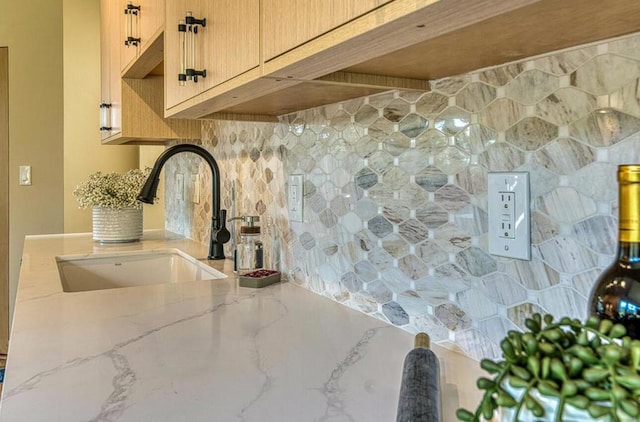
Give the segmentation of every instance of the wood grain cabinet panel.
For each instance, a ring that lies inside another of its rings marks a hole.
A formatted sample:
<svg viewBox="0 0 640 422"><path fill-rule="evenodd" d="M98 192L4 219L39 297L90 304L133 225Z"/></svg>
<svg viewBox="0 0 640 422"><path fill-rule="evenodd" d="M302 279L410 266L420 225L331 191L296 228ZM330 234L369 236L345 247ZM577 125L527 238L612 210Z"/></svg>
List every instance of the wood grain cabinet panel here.
<svg viewBox="0 0 640 422"><path fill-rule="evenodd" d="M165 104L167 110L186 101L196 98L201 94L249 70L259 66L259 20L260 0L254 0L180 0L166 2L165 55ZM182 51L180 34L177 29L179 22L185 18L187 12L191 12L194 18L201 19L206 18L206 25L198 28L198 33L194 36L194 69L199 70L206 70L206 77L199 77L197 83L191 80L181 84L177 77L181 70Z"/></svg>
<svg viewBox="0 0 640 422"><path fill-rule="evenodd" d="M356 18L392 0L262 0L262 9L264 30L263 39L264 46L263 59L267 61Z"/></svg>
<svg viewBox="0 0 640 422"><path fill-rule="evenodd" d="M147 17L155 21L141 33L141 40L136 57L129 63L123 66L123 60L127 60L128 55L123 53L125 49L122 27L126 23L124 11L127 1L117 0L101 0L101 100L111 105L108 111L110 118L110 130L101 130L102 143L114 144L129 143L160 143L173 139L200 139L200 121L164 119L163 76L145 75L162 61L161 52L163 23L161 21L164 14L164 2L156 0L142 0L140 12L147 11ZM140 77L122 78L122 69L127 69ZM147 53L153 49L155 53L150 60ZM144 70L139 66L142 61Z"/></svg>

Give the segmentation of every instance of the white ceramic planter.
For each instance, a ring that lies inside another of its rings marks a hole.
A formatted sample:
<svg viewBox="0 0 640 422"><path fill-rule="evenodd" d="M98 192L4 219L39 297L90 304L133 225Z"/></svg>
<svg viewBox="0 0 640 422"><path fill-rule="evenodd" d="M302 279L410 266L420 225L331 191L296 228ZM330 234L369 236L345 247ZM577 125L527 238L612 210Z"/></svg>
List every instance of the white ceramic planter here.
<svg viewBox="0 0 640 422"><path fill-rule="evenodd" d="M142 208L128 207L120 209L114 209L107 207L93 207L93 240L105 243L118 243L133 242L138 240L142 237L143 229L143 212Z"/></svg>

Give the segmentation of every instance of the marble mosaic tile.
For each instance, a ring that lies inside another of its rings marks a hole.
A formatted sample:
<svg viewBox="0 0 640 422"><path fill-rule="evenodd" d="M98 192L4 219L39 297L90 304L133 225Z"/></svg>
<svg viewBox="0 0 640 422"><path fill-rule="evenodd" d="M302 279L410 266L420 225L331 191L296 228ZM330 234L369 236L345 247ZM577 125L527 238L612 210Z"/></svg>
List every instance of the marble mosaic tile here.
<svg viewBox="0 0 640 422"><path fill-rule="evenodd" d="M480 290L474 289L469 289L456 294L456 300L465 311L467 315L474 319L481 319L497 314L497 306L485 296Z"/></svg>
<svg viewBox="0 0 640 422"><path fill-rule="evenodd" d="M386 137L382 142L382 149L386 152L395 157L396 156L403 155L410 151L411 143L411 139L401 133L394 133Z"/></svg>
<svg viewBox="0 0 640 422"><path fill-rule="evenodd" d="M410 179L408 174L404 170L396 166L391 167L387 167L382 174L382 179L385 185L394 190L398 190L409 183Z"/></svg>
<svg viewBox="0 0 640 422"><path fill-rule="evenodd" d="M582 140L593 146L599 147L612 145L617 143L640 130L640 119L618 111L613 109L603 109L592 113L582 119L578 120L570 126L570 133L572 137Z"/></svg>
<svg viewBox="0 0 640 422"><path fill-rule="evenodd" d="M457 211L466 206L471 202L468 194L465 191L454 185L446 185L436 191L434 195L434 199L438 205L449 211Z"/></svg>
<svg viewBox="0 0 640 422"><path fill-rule="evenodd" d="M477 112L484 108L488 104L496 98L496 91L494 87L480 82L473 82L464 87L456 96L456 104L466 110L473 112Z"/></svg>
<svg viewBox="0 0 640 422"><path fill-rule="evenodd" d="M550 141L558 136L558 127L550 123L536 117L528 117L523 119L505 132L505 140L523 150L528 151L534 151L540 148Z"/></svg>
<svg viewBox="0 0 640 422"><path fill-rule="evenodd" d="M560 277L558 272L553 268L542 261L538 260L525 261L517 260L513 260L502 270L511 277L516 280L526 288L532 290L541 290L556 285L560 283Z"/></svg>
<svg viewBox="0 0 640 422"><path fill-rule="evenodd" d="M456 342L467 354L476 359L479 360L485 357L491 359L499 359L502 355L499 346L490 340L486 335L479 331L474 329L466 330L462 332L457 332L455 336Z"/></svg>
<svg viewBox="0 0 640 422"><path fill-rule="evenodd" d="M473 236L479 236L488 232L488 217L485 211L473 205L470 205L459 210L453 214L453 217L455 225L467 233Z"/></svg>
<svg viewBox="0 0 640 422"><path fill-rule="evenodd" d="M456 254L456 263L465 271L475 277L482 277L497 270L496 261L491 256L484 252L479 248L475 247L471 247L461 251Z"/></svg>
<svg viewBox="0 0 640 422"><path fill-rule="evenodd" d="M608 159L611 164L615 165L636 163L640 162L640 148L637 146L640 145L640 133L636 133L623 141L614 145L608 149Z"/></svg>
<svg viewBox="0 0 640 422"><path fill-rule="evenodd" d="M610 94L635 78L634 75L640 74L640 62L613 54L603 54L593 58L581 66L571 74L571 84L579 88L596 95Z"/></svg>
<svg viewBox="0 0 640 422"><path fill-rule="evenodd" d="M533 244L538 244L546 241L558 235L560 229L558 224L545 215L537 211L531 212L531 240Z"/></svg>
<svg viewBox="0 0 640 422"><path fill-rule="evenodd" d="M405 310L396 302L391 301L382 305L382 312L389 320L392 324L400 326L405 325L409 323L409 317Z"/></svg>
<svg viewBox="0 0 640 422"><path fill-rule="evenodd" d="M366 290L377 302L381 304L389 302L392 298L393 294L389 288L380 280L375 280L369 283L365 284Z"/></svg>
<svg viewBox="0 0 640 422"><path fill-rule="evenodd" d="M489 148L478 157L478 164L480 164L495 171L511 171L521 166L525 161L525 154L514 146L503 142L499 142L490 146Z"/></svg>
<svg viewBox="0 0 640 422"><path fill-rule="evenodd" d="M428 166L428 155L422 150L413 148L402 153L398 159L398 166L408 173L406 174L414 175L419 173Z"/></svg>
<svg viewBox="0 0 640 422"><path fill-rule="evenodd" d="M501 343L502 339L506 337L508 332L513 330L518 331L518 327L509 320L501 317L493 317L480 321L478 324L478 330L487 336L493 343L498 345Z"/></svg>
<svg viewBox="0 0 640 422"><path fill-rule="evenodd" d="M398 226L400 236L412 244L416 244L428 238L428 231L427 227L423 225L420 221L413 219L409 219Z"/></svg>
<svg viewBox="0 0 640 422"><path fill-rule="evenodd" d="M473 154L480 154L488 147L496 142L497 142L497 133L493 130L479 124L471 124L455 136L455 145L464 151Z"/></svg>
<svg viewBox="0 0 640 422"><path fill-rule="evenodd" d="M396 204L391 204L383 208L382 213L385 218L389 221L394 224L399 224L409 219L411 215L411 210L407 207L398 203L394 203Z"/></svg>
<svg viewBox="0 0 640 422"><path fill-rule="evenodd" d="M470 124L470 117L469 113L457 107L449 107L436 118L434 122L434 127L440 131L448 135L454 135L458 133Z"/></svg>
<svg viewBox="0 0 640 422"><path fill-rule="evenodd" d="M479 290L487 297L496 303L509 306L525 301L527 298L527 291L517 282L506 274L495 272L484 277L478 286Z"/></svg>
<svg viewBox="0 0 640 422"><path fill-rule="evenodd" d="M437 130L428 130L415 139L415 148L421 150L426 154L430 154L435 155L442 151L448 145L448 141L446 136L441 132Z"/></svg>
<svg viewBox="0 0 640 422"><path fill-rule="evenodd" d="M612 255L616 252L617 244L617 219L610 216L604 216L598 215L579 222L573 225L572 234L578 241L592 250L598 253L608 255Z"/></svg>
<svg viewBox="0 0 640 422"><path fill-rule="evenodd" d="M453 77L440 79L435 81L429 81L432 90L441 92L448 95L454 95L463 88L467 84L471 81L471 75L458 75Z"/></svg>
<svg viewBox="0 0 640 422"><path fill-rule="evenodd" d="M397 295L396 302L410 315L421 316L428 313L428 309L424 301L415 291L411 290L407 290Z"/></svg>
<svg viewBox="0 0 640 422"><path fill-rule="evenodd" d="M585 269L595 267L597 263L597 257L594 253L580 245L576 240L566 237L557 237L537 246L541 258L558 271L568 273L575 273Z"/></svg>
<svg viewBox="0 0 640 422"><path fill-rule="evenodd" d="M451 224L446 224L438 229L435 237L438 244L441 247L448 253L456 253L461 250L471 246L471 237L456 226Z"/></svg>
<svg viewBox="0 0 640 422"><path fill-rule="evenodd" d="M222 204L234 214L260 214L275 221L281 244L282 269L291 282L411 332L428 329L434 340L458 348L479 358L499 354L498 339L515 326L523 328L523 319L536 311L579 316L594 280L615 245L615 218L617 211L616 165L627 162L640 162L640 108L638 96L640 36L636 34L616 40L431 82L432 92L391 92L280 116L278 124L204 120L202 145L214 154L222 172ZM531 183L533 260L529 261L492 257L487 254L486 178L489 171L529 171ZM206 243L212 203L205 187L211 181L206 167L186 154L174 157L165 172L167 228ZM289 223L286 198L288 175L304 174L304 222ZM200 205L174 199L177 194L172 182L177 174L200 173L204 185ZM379 217L391 232L371 231L368 222ZM622 64L623 78L618 80L611 64ZM235 201L229 195L234 184L237 192ZM265 248L273 243L265 236Z"/></svg>
<svg viewBox="0 0 640 422"><path fill-rule="evenodd" d="M428 194L415 183L408 183L400 189L398 193L399 203L400 205L408 207L414 209L418 207L427 201ZM389 204L386 206L390 207L393 205Z"/></svg>
<svg viewBox="0 0 640 422"><path fill-rule="evenodd" d="M387 235L382 242L382 248L388 253L392 256L397 259L404 257L410 253L410 248L408 243L402 238L395 234ZM402 269L400 265L398 266Z"/></svg>
<svg viewBox="0 0 640 422"><path fill-rule="evenodd" d="M421 97L415 104L416 112L425 117L429 118L439 114L447 108L448 104L448 97L444 95L440 94L436 92L428 92Z"/></svg>
<svg viewBox="0 0 640 422"><path fill-rule="evenodd" d="M526 115L526 111L524 106L507 98L500 98L490 104L479 113L478 117L481 124L490 128L500 131L504 131Z"/></svg>
<svg viewBox="0 0 640 422"><path fill-rule="evenodd" d="M514 63L489 69L479 73L479 79L494 86L502 86L508 83L520 74L524 69L523 63Z"/></svg>
<svg viewBox="0 0 640 422"><path fill-rule="evenodd" d="M540 304L551 313L554 315L560 315L567 314L574 315L582 320L586 319L587 315L587 302L586 298L577 293L574 289L564 286L557 286L539 293Z"/></svg>
<svg viewBox="0 0 640 422"><path fill-rule="evenodd" d="M373 140L378 142L382 141L393 132L393 123L384 118L379 118L368 126L367 133Z"/></svg>
<svg viewBox="0 0 640 422"><path fill-rule="evenodd" d="M487 185L488 171L483 166L477 165L469 165L455 175L454 179L457 185L459 186L471 195L481 195L487 192Z"/></svg>
<svg viewBox="0 0 640 422"><path fill-rule="evenodd" d="M572 285L576 291L585 297L589 297L592 289L595 284L598 277L602 271L601 269L595 268L573 276L572 279ZM613 257L612 260L613 263Z"/></svg>
<svg viewBox="0 0 640 422"><path fill-rule="evenodd" d="M609 95L609 103L612 108L623 110L636 117L640 116L640 79L635 79Z"/></svg>
<svg viewBox="0 0 640 422"><path fill-rule="evenodd" d="M358 124L365 127L369 126L372 123L380 117L380 113L378 109L370 105L366 104L359 108L359 110L355 113L354 117L354 121Z"/></svg>
<svg viewBox="0 0 640 422"><path fill-rule="evenodd" d="M430 338L433 342L437 342L447 340L449 331L446 326L432 315L420 315L412 318L413 324L419 332L424 332L429 333Z"/></svg>
<svg viewBox="0 0 640 422"><path fill-rule="evenodd" d="M617 199L617 189L611 187L617 186L616 176L617 168L614 164L599 162L595 162L575 172L569 183L571 187L575 188L579 192L591 198L596 201L611 201Z"/></svg>
<svg viewBox="0 0 640 422"><path fill-rule="evenodd" d="M448 174L455 174L464 169L470 163L470 156L466 153L455 147L446 147L434 158L434 165L445 173Z"/></svg>
<svg viewBox="0 0 640 422"><path fill-rule="evenodd" d="M557 75L561 75L570 74L580 66L596 55L597 49L595 46L572 50L538 58L533 61L535 67L543 71Z"/></svg>
<svg viewBox="0 0 640 422"><path fill-rule="evenodd" d="M382 216L378 215L367 222L367 228L375 235L380 238L383 238L393 232L393 225Z"/></svg>
<svg viewBox="0 0 640 422"><path fill-rule="evenodd" d="M448 178L446 174L439 169L433 166L429 166L420 172L415 176L415 181L420 187L429 192L434 192L447 184Z"/></svg>
<svg viewBox="0 0 640 422"><path fill-rule="evenodd" d="M540 150L535 152L535 159L537 163L556 174L562 175L569 174L595 161L595 154L594 149L588 146L570 138L561 138L547 144Z"/></svg>
<svg viewBox="0 0 640 422"><path fill-rule="evenodd" d="M412 280L417 280L426 277L428 274L428 267L419 259L414 255L407 255L398 260L398 267L406 276Z"/></svg>
<svg viewBox="0 0 640 422"><path fill-rule="evenodd" d="M428 121L424 118L416 114L409 114L401 120L398 124L398 130L404 135L409 138L415 138L424 132L428 127Z"/></svg>
<svg viewBox="0 0 640 422"><path fill-rule="evenodd" d="M450 331L460 331L469 328L471 325L471 318L459 307L452 303L445 303L436 307L434 313L435 317L447 327Z"/></svg>
<svg viewBox="0 0 640 422"><path fill-rule="evenodd" d="M397 98L399 99L395 99L386 105L383 110L383 116L389 121L397 123L402 119L409 113L410 109L409 103L404 100Z"/></svg>
<svg viewBox="0 0 640 422"><path fill-rule="evenodd" d="M536 199L536 208L558 222L567 223L573 223L592 215L597 212L597 205L592 199L578 192L574 189L569 187L559 187L551 192Z"/></svg>
<svg viewBox="0 0 640 422"><path fill-rule="evenodd" d="M571 87L559 89L538 103L536 107L536 114L542 118L558 125L567 125L585 116L596 108L597 102L595 97L582 91Z"/></svg>
<svg viewBox="0 0 640 422"><path fill-rule="evenodd" d="M530 70L520 74L505 87L506 95L512 99L526 105L533 105L558 88L559 83L557 77L538 70Z"/></svg>
<svg viewBox="0 0 640 422"><path fill-rule="evenodd" d="M540 306L536 304L527 302L508 308L507 313L509 320L510 320L523 331L528 330L525 324L525 320L535 313L545 314L549 312Z"/></svg>
<svg viewBox="0 0 640 422"><path fill-rule="evenodd" d="M435 242L431 240L428 240L419 244L415 247L416 251L416 256L422 260L426 264L431 267L435 267L443 264L448 261L448 254Z"/></svg>
<svg viewBox="0 0 640 422"><path fill-rule="evenodd" d="M376 312L378 309L378 302L367 292L360 291L351 295L351 300L353 304L355 304L356 309L358 309L363 312L369 314Z"/></svg>

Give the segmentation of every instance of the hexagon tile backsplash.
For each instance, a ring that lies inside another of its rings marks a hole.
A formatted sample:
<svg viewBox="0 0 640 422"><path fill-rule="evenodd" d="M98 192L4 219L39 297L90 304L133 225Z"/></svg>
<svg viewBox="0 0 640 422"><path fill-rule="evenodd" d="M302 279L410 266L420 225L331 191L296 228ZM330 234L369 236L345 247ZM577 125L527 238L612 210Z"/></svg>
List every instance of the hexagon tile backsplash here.
<svg viewBox="0 0 640 422"><path fill-rule="evenodd" d="M203 123L203 145L213 153L221 167L223 207L232 215L260 215L277 237L282 250L282 269L294 283L412 332L427 331L440 345L459 347L474 358L499 356L499 341L508 330L522 328L524 318L534 312L550 312L557 316L586 317L586 298L597 274L613 259L617 238L617 164L640 162L640 34L432 82L432 92L392 92L283 116L278 124L213 121ZM530 171L532 198L532 261L497 258L487 253L487 175L488 171ZM206 243L210 219L209 172L198 157L184 154L171 160L166 167L167 228ZM290 174L304 174L304 223L288 221L285 187ZM200 205L179 196L174 183L176 173L201 175L203 189Z"/></svg>

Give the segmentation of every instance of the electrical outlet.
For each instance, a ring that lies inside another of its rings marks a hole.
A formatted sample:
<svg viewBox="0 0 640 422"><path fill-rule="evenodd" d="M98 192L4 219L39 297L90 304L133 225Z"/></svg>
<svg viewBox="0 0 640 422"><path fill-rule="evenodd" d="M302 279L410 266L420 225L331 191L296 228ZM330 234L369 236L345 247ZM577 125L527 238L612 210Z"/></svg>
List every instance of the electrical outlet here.
<svg viewBox="0 0 640 422"><path fill-rule="evenodd" d="M515 239L515 193L513 192L503 191L499 193L500 198L501 220L501 231L498 236L505 238Z"/></svg>
<svg viewBox="0 0 640 422"><path fill-rule="evenodd" d="M495 255L526 260L531 260L530 221L530 197L529 172L495 172L488 175L488 187L489 253Z"/></svg>
<svg viewBox="0 0 640 422"><path fill-rule="evenodd" d="M180 202L184 202L185 198L185 196L184 175L180 173L176 173L176 178L175 182L176 194L177 197Z"/></svg>
<svg viewBox="0 0 640 422"><path fill-rule="evenodd" d="M199 174L192 174L191 177L190 175L191 179L192 187L193 187L191 201L195 204L199 204L200 200L200 179Z"/></svg>
<svg viewBox="0 0 640 422"><path fill-rule="evenodd" d="M303 222L303 175L289 175L288 198L288 208L290 221Z"/></svg>

